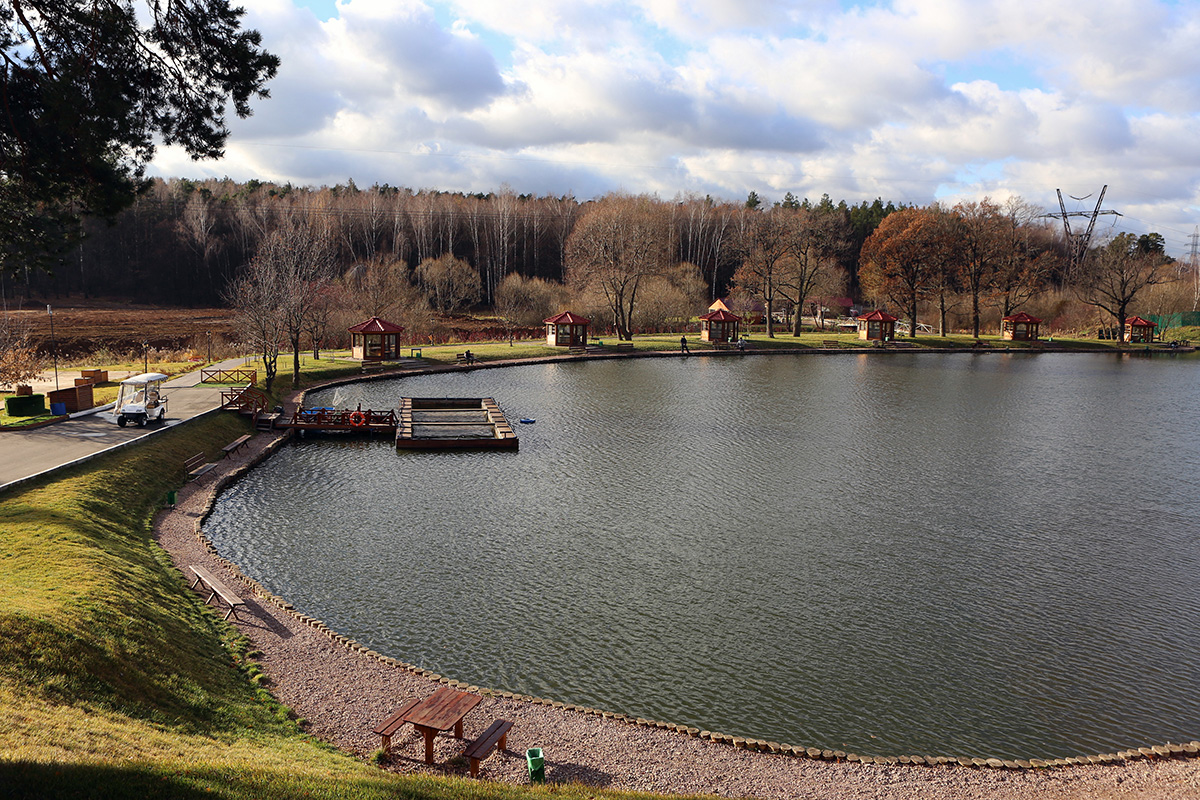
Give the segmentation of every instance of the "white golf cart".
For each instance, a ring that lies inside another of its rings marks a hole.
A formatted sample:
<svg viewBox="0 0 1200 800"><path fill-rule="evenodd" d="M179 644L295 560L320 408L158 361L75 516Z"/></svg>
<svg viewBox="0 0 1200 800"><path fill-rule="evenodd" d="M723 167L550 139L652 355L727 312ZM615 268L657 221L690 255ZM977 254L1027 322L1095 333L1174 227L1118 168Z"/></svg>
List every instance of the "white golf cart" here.
<svg viewBox="0 0 1200 800"><path fill-rule="evenodd" d="M123 427L132 422L143 428L149 421L163 421L167 410L167 400L162 396L161 385L169 377L161 373L143 373L123 380L120 384L117 399L112 413L118 426Z"/></svg>

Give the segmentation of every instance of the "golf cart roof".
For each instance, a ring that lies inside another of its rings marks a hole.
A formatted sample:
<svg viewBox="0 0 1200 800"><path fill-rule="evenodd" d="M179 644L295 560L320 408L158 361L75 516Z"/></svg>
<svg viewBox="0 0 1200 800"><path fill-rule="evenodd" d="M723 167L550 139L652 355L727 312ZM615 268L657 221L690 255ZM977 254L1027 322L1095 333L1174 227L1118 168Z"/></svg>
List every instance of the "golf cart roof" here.
<svg viewBox="0 0 1200 800"><path fill-rule="evenodd" d="M142 385L165 380L169 377L163 373L144 373L129 377L121 382L122 385Z"/></svg>

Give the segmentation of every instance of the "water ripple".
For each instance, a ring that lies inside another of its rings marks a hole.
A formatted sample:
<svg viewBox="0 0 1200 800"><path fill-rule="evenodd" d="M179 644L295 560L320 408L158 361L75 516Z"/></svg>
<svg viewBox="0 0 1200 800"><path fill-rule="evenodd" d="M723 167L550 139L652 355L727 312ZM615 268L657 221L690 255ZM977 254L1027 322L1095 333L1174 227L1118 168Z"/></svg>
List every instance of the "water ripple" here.
<svg viewBox="0 0 1200 800"><path fill-rule="evenodd" d="M1012 757L1071 755L1200 736L1200 701L1190 689L1200 676L1198 610L1200 435L1181 398L1197 397L1200 362L1080 356L990 356L771 358L540 365L359 384L309 402L387 408L411 396L495 396L510 417L531 417L517 453L412 453L376 441L321 439L290 445L224 494L205 529L223 553L298 607L381 652L480 684L778 741L875 753L907 752Z"/></svg>

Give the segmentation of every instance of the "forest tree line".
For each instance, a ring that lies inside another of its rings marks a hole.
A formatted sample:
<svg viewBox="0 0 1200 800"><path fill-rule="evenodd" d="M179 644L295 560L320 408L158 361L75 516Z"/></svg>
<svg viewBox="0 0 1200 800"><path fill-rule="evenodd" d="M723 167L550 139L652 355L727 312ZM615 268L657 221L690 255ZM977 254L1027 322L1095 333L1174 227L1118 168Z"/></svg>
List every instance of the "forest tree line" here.
<svg viewBox="0 0 1200 800"><path fill-rule="evenodd" d="M535 196L504 190L487 194L463 194L380 186L360 189L352 183L316 189L251 181L155 179L130 207L109 221L90 217L82 220L83 241L57 259L48 273L32 266L4 276L3 297L51 298L69 295L125 297L137 303L199 307L221 304L226 287L246 268L266 234L287 219L323 229L334 242L337 271L344 272L384 261L399 263L412 275L421 263L448 254L469 264L480 276L480 303L490 305L500 282L510 273L562 283L566 275L566 244L582 212L597 201L580 201L571 196ZM747 203L689 196L658 202L666 212L671 260L695 265L705 278L711 299L725 294L740 260L730 241L736 217L748 210ZM841 269L854 276L858 249L882 219L899 207L882 199L851 205L824 197L813 204L788 196L777 206L795 209L804 207L835 218L846 246L836 255Z"/></svg>
<svg viewBox="0 0 1200 800"><path fill-rule="evenodd" d="M814 202L790 195L768 206L754 192L742 203L688 195L671 199L615 194L582 203L573 197L519 195L508 189L484 195L348 185L310 189L252 181L156 179L131 207L108 221L85 217L80 243L49 272L27 269L1 277L6 302L67 295L122 297L153 305L228 306L276 315L288 329L269 333L276 342L318 344L347 320L393 315L403 319L414 342L426 336L434 315L487 308L511 334L565 307L598 319L596 329L626 340L637 330L679 329L717 297L730 297L733 308L763 319L769 337L784 323L797 334L805 317L819 321L827 309L844 309L847 299L891 308L918 331L917 317L933 315L944 334L951 312L978 337L984 317L1011 314L1046 290L1068 290L1122 322L1140 292L1175 276L1159 235L1121 235L1076 260L1057 225L1040 208L1019 199L915 207L886 202L834 203L827 195ZM245 319L245 326L276 324Z"/></svg>

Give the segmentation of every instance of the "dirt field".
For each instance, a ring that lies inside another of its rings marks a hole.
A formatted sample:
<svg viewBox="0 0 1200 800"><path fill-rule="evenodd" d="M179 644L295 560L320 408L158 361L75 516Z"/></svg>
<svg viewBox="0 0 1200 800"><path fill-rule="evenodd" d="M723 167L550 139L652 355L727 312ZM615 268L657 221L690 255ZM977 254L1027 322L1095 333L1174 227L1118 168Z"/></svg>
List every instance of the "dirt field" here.
<svg viewBox="0 0 1200 800"><path fill-rule="evenodd" d="M62 305L52 304L54 341L60 358L81 357L105 348L115 354L141 352L143 341L155 350L172 350L194 349L199 353L206 353L209 331L216 350L235 338L231 310L218 308L202 309L169 309L123 305L96 301L83 305L64 301ZM43 305L34 310L8 311L10 315L28 324L32 336L42 352L50 353L51 319Z"/></svg>
<svg viewBox="0 0 1200 800"><path fill-rule="evenodd" d="M213 355L217 357L243 353L246 349L235 346L239 338L234 322L232 310L224 308L191 309L136 306L115 301L68 298L52 301L54 340L60 360L81 359L103 349L118 356L128 353L141 354L143 341L154 351L167 352L194 350L197 354L207 356L210 332ZM436 343L500 340L507 332L496 321L457 315L439 318L424 327L425 332L420 338L423 344L430 333ZM44 304L27 302L22 310L7 312L12 316L29 324L31 334L42 352L49 356L51 349L51 323ZM540 329L520 329L518 339L540 335ZM348 337L343 329L330 337L339 341Z"/></svg>

